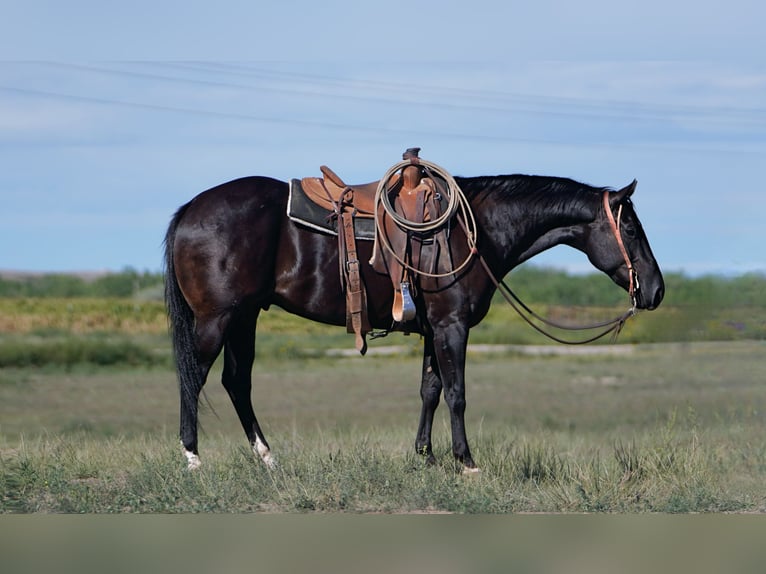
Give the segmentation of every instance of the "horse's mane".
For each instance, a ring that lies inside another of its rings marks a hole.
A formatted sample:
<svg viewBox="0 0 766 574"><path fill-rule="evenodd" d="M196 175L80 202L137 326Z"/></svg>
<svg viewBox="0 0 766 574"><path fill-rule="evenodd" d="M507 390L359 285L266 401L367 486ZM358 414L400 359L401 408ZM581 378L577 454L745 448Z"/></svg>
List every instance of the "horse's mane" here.
<svg viewBox="0 0 766 574"><path fill-rule="evenodd" d="M594 205L594 199L601 196L604 191L613 191L607 187L598 188L568 178L544 176L515 174L511 175L464 177L455 177L456 182L470 201L482 202L486 199L505 200L512 199L514 203L533 203L547 209L567 211Z"/></svg>

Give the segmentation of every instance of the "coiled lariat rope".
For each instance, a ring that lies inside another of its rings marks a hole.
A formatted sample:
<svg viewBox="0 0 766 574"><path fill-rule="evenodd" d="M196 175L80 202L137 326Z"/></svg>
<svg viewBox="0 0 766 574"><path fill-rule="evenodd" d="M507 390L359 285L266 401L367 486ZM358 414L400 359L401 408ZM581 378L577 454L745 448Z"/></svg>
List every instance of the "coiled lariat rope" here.
<svg viewBox="0 0 766 574"><path fill-rule="evenodd" d="M382 205L384 211L399 228L407 232L424 233L435 231L447 225L454 215L458 213L458 218L465 233L468 250L468 254L462 263L455 268L443 273L432 273L414 267L405 261L396 253L386 235L385 230L381 230L376 216L374 253L378 253L378 242L406 269L416 274L433 278L447 277L458 273L466 267L478 252L476 248L477 230L476 222L468 200L451 175L438 165L423 159L416 158L402 161L392 166L381 179L376 190L374 205L374 213L378 214L378 208ZM411 165L422 167L428 177L435 181L433 175L437 176L447 184L446 194L448 199L447 209L437 217L428 221L412 221L395 211L388 194L388 184L394 174Z"/></svg>

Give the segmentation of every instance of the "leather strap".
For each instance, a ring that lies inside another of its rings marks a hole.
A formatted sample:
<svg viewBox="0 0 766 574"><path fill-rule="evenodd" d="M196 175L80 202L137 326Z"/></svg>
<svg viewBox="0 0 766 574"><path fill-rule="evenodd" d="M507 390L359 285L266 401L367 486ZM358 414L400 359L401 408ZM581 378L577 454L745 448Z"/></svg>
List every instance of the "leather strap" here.
<svg viewBox="0 0 766 574"><path fill-rule="evenodd" d="M605 191L603 195L603 205L611 228L628 270L629 278L629 296L633 299L635 294L636 278L636 274L629 256L625 247L619 225L622 211L622 204L618 209L618 215L616 221L613 214L609 200L610 192Z"/></svg>
<svg viewBox="0 0 766 574"><path fill-rule="evenodd" d="M344 230L339 235L343 242L343 249L340 250L339 257L341 268L341 272L345 279L347 300L347 331L355 334L355 342L356 348L363 356L367 349L365 334L370 331L369 321L367 315L366 294L360 273L360 263L358 259L354 229L353 212L344 206L344 200L340 204L340 224Z"/></svg>

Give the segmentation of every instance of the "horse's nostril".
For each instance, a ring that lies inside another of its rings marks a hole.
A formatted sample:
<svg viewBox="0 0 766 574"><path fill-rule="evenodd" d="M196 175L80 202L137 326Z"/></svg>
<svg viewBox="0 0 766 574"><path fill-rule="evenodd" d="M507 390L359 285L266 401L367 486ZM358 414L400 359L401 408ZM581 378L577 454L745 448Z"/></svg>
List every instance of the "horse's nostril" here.
<svg viewBox="0 0 766 574"><path fill-rule="evenodd" d="M652 310L657 308L663 300L665 291L664 286L661 286L655 291L654 296L648 309Z"/></svg>

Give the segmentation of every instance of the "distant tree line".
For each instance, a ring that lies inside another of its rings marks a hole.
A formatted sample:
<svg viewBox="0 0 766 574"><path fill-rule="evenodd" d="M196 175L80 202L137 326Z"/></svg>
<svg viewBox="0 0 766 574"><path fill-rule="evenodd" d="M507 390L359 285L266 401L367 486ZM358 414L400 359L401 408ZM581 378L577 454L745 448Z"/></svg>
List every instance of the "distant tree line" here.
<svg viewBox="0 0 766 574"><path fill-rule="evenodd" d="M511 272L506 281L521 298L536 303L575 306L600 306L617 305L627 300L627 294L606 276L600 273L574 275L558 270L525 265ZM664 305L683 306L752 307L766 308L766 274L751 273L734 276L706 275L693 278L676 272L664 274L666 289Z"/></svg>
<svg viewBox="0 0 766 574"><path fill-rule="evenodd" d="M0 297L50 297L63 298L92 297L161 299L164 279L161 273L128 269L92 278L71 274L52 274L0 277ZM560 270L525 264L514 271L505 279L517 295L529 303L574 306L606 306L619 305L627 300L627 294L601 273L571 274ZM730 277L714 275L690 277L680 273L669 273L665 275L666 289L665 305L684 306L755 307L766 308L766 275L754 273Z"/></svg>
<svg viewBox="0 0 766 574"><path fill-rule="evenodd" d="M147 294L146 298L158 298L161 294L163 283L163 274L149 271L140 272L130 268L117 272L109 273L92 278L76 274L59 273L22 275L10 277L0 277L0 297L61 298L100 298L104 297L119 298L129 298Z"/></svg>

